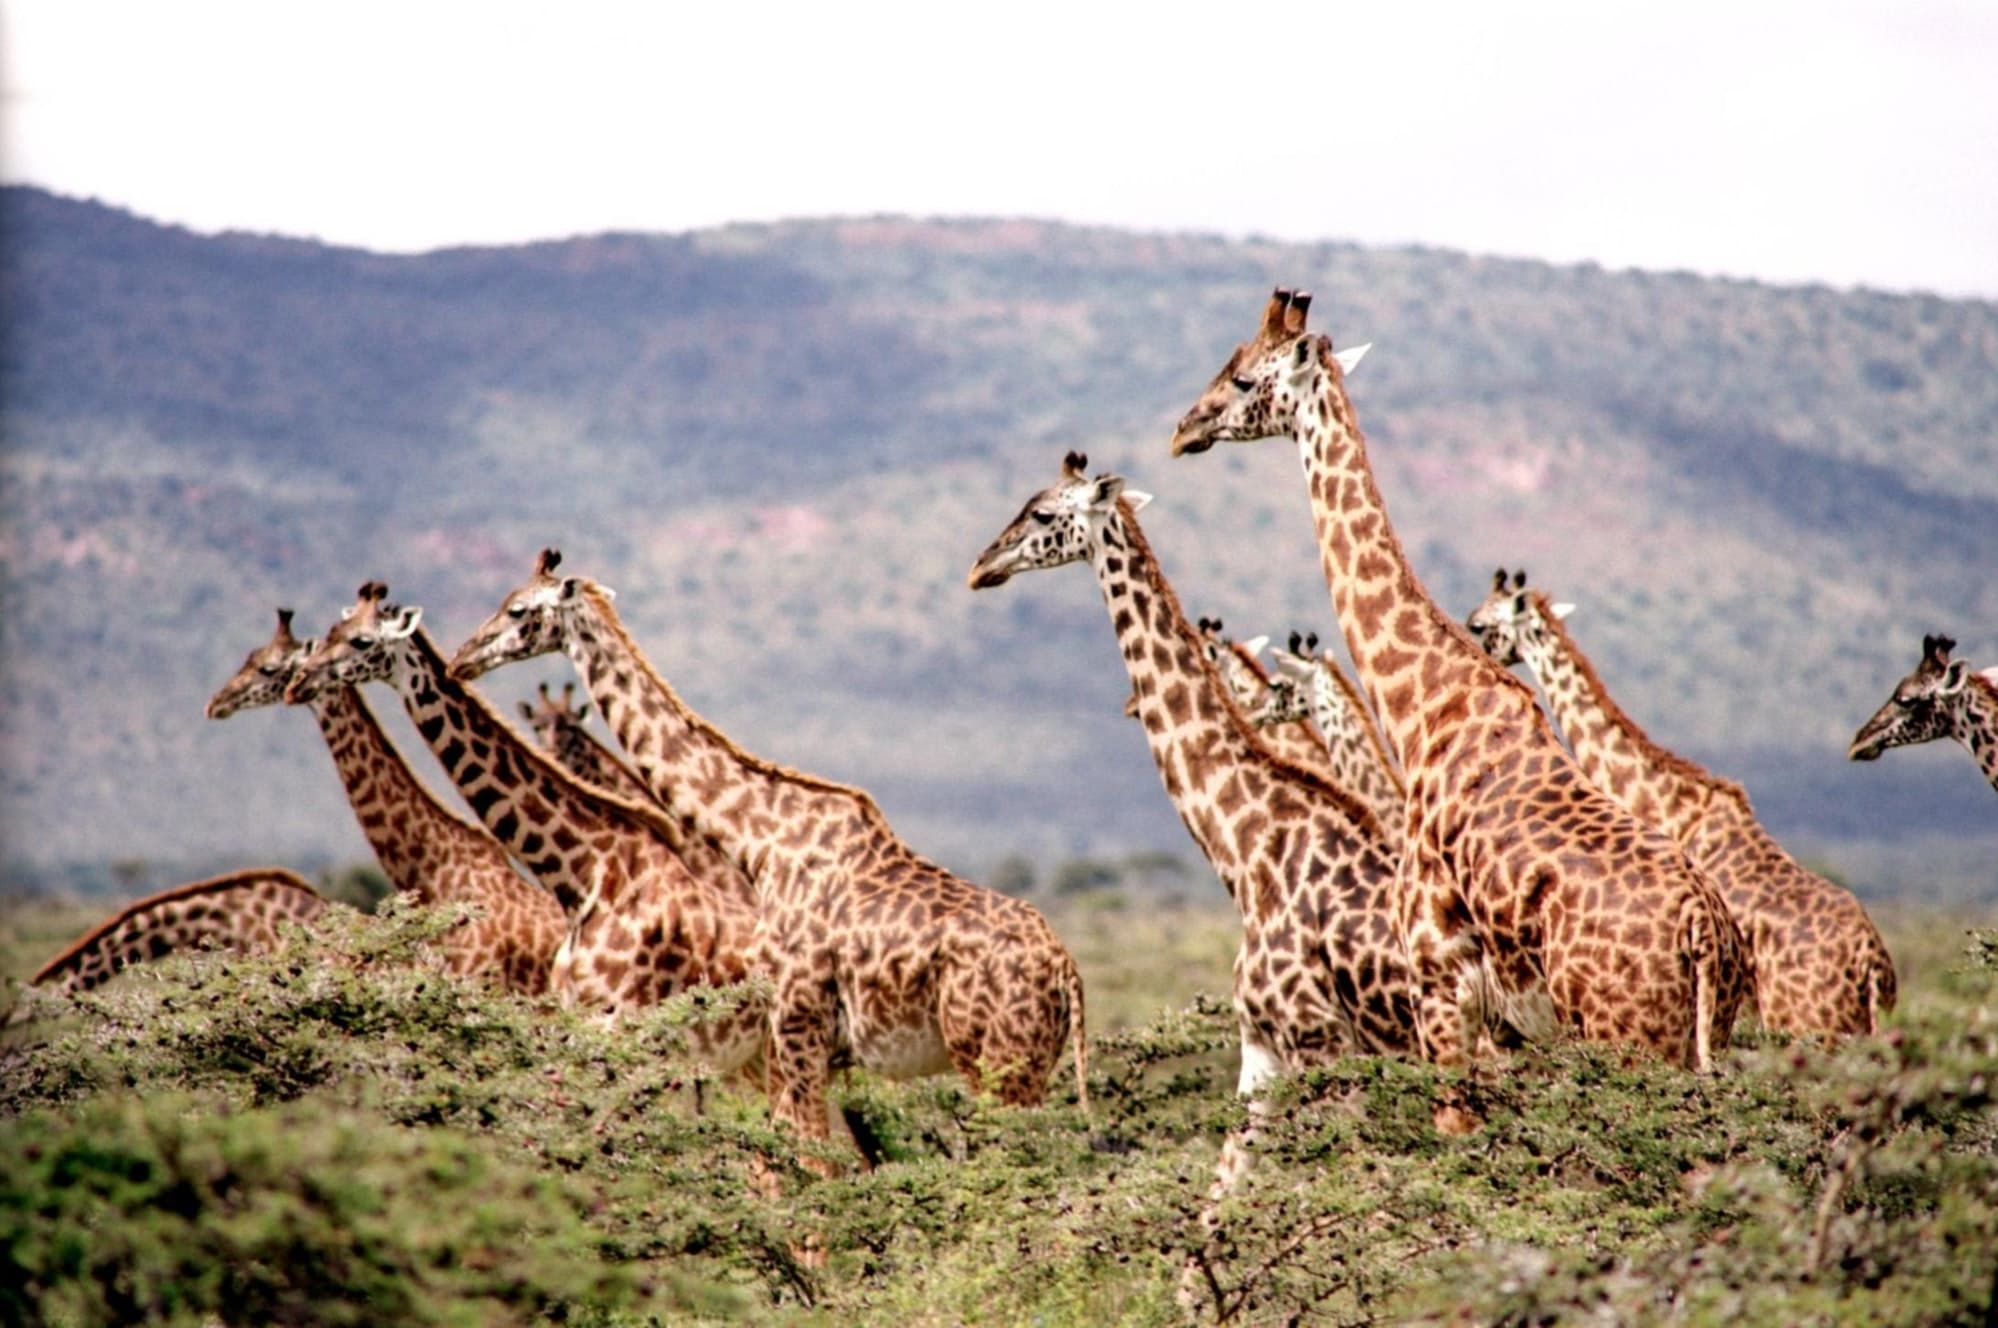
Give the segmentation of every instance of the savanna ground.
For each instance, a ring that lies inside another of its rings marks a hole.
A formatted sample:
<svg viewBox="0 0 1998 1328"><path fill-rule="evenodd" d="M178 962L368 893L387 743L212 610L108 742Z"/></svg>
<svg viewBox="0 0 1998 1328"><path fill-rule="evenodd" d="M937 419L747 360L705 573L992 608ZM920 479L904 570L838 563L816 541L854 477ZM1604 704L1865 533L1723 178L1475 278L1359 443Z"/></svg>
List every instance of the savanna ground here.
<svg viewBox="0 0 1998 1328"><path fill-rule="evenodd" d="M754 1098L696 1077L672 1052L693 1006L684 1000L611 1031L542 1004L491 995L438 974L417 957L443 918L393 906L373 918L341 912L283 958L198 955L139 969L77 1002L19 989L17 980L95 919L98 909L14 904L0 920L0 971L13 1024L0 1051L0 1323L430 1323L1153 1324L1185 1321L1174 1292L1189 1265L1201 1323L1998 1323L1998 934L1936 911L1876 909L1902 969L1902 1005L1883 1034L1828 1053L1739 1029L1724 1074L1703 1079L1613 1050L1569 1045L1522 1054L1477 1087L1490 1124L1474 1138L1440 1139L1428 1124L1435 1072L1413 1063L1359 1057L1282 1087L1254 1169L1205 1240L1200 1214L1223 1137L1242 1123L1226 994L1234 928L1223 912L1099 898L1050 906L1088 981L1092 1111L1078 1111L1065 1067L1047 1109L1007 1112L943 1079L898 1086L851 1074L839 1096L878 1165L819 1181L797 1166Z"/></svg>

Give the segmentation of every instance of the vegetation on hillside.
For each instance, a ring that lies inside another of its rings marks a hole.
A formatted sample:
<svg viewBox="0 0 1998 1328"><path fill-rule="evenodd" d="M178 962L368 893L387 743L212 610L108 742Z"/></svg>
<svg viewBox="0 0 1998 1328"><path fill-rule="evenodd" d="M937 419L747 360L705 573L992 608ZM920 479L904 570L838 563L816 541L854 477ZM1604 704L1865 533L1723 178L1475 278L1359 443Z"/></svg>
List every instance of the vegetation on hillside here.
<svg viewBox="0 0 1998 1328"><path fill-rule="evenodd" d="M975 871L1016 848L1040 862L1186 847L1135 732L1119 715L1126 686L1086 575L972 597L961 586L968 559L1072 446L1158 495L1147 525L1184 602L1248 634L1333 629L1294 463L1281 446L1236 449L1197 468L1165 458L1165 433L1278 282L1316 287L1321 320L1342 342L1375 341L1354 391L1398 529L1440 604L1468 611L1494 565L1524 565L1563 599L1618 700L1663 742L1746 782L1781 837L1823 857L1864 842L1858 889L1990 895L1990 871L1932 882L1924 837L1977 842L1983 863L1998 859L1988 797L1958 752L1930 749L1850 768L1843 744L1931 630L1951 630L1974 662L1998 662L1998 585L1973 553L1998 514L1998 308L1988 303L1548 266L1438 252L1140 235L1026 222L823 221L390 257L271 237L194 235L91 203L12 186L0 192L0 287L8 312L1 358L0 803L17 867L148 855L217 869L216 844L299 865L351 857L361 845L308 721L267 713L206 725L200 704L283 603L309 625L382 576L446 638L482 619L545 543L620 591L627 620L676 686L752 751L869 787L914 843ZM503 709L555 668L489 680Z"/></svg>
<svg viewBox="0 0 1998 1328"><path fill-rule="evenodd" d="M73 1004L15 990L0 1072L0 1320L46 1324L662 1322L1177 1323L1183 1274L1197 1322L1981 1324L1994 1312L1998 1263L1998 937L1910 914L1887 919L1905 974L1903 1006L1884 1034L1829 1052L1739 1032L1724 1074L1704 1079L1598 1046L1531 1051L1478 1086L1490 1125L1471 1139L1440 1139L1427 1123L1434 1070L1363 1056L1282 1085L1251 1176L1224 1204L1211 1239L1200 1218L1220 1141L1244 1119L1231 1094L1232 1020L1209 989L1224 983L1232 922L1201 910L1117 912L1080 904L1058 919L1085 966L1096 1028L1088 1115L1059 1086L1049 1108L1007 1112L942 1079L901 1086L850 1075L840 1099L877 1165L820 1182L798 1167L756 1103L699 1078L673 1054L695 1003L687 998L614 1029L456 983L417 958L437 919L393 903L375 918L341 912L311 945L274 960L199 955L141 969ZM48 924L16 918L0 941L10 973L26 969L25 934Z"/></svg>

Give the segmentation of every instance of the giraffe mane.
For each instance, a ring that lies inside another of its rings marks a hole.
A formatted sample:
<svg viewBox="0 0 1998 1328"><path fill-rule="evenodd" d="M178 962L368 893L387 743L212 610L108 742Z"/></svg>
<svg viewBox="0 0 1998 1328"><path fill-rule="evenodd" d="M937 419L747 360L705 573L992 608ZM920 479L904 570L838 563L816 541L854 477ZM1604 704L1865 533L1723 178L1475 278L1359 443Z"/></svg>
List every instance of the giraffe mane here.
<svg viewBox="0 0 1998 1328"><path fill-rule="evenodd" d="M1702 785L1748 809L1750 805L1746 789L1737 782L1709 771L1697 763L1655 742L1642 727L1623 710L1603 683L1588 656L1577 647L1563 620L1554 616L1549 598L1540 590L1528 590L1528 594L1542 621L1568 655L1598 701L1609 721L1623 729L1637 747L1657 766L1692 782Z"/></svg>
<svg viewBox="0 0 1998 1328"><path fill-rule="evenodd" d="M1334 802L1357 826L1381 836L1382 830L1371 811L1351 793L1330 783L1315 772L1294 763L1269 746L1258 729L1235 704L1215 664L1207 659L1202 638L1186 614L1127 501L1120 496L1117 505L1134 553L1140 557L1148 570L1147 585L1167 606L1184 645L1191 650L1196 664L1208 677L1209 685L1222 704L1226 720L1273 769L1328 801Z"/></svg>
<svg viewBox="0 0 1998 1328"><path fill-rule="evenodd" d="M232 888L254 879L269 879L289 889L322 898L304 879L283 868L264 867L246 869L182 884L136 900L115 914L101 922L41 967L28 981L28 985L36 985L59 972L71 961L111 931L125 923L137 913L175 900Z"/></svg>
<svg viewBox="0 0 1998 1328"><path fill-rule="evenodd" d="M744 750L726 734L685 703L677 691L658 671L630 634L601 585L583 577L579 589L595 609L602 623L635 666L642 670L647 680L667 695L692 726L706 733L732 756L754 771L811 789L853 799L859 805L862 815L882 830L893 833L885 815L871 795L861 788L783 766Z"/></svg>

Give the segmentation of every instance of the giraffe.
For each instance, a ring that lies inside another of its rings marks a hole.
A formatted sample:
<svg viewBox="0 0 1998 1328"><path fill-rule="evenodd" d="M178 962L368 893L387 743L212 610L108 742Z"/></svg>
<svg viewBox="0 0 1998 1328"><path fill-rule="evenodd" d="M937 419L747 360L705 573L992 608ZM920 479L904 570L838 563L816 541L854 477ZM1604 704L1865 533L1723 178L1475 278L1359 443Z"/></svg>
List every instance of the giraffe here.
<svg viewBox="0 0 1998 1328"><path fill-rule="evenodd" d="M551 896L522 878L495 839L446 810L407 766L358 692L343 687L324 690L310 704L363 833L393 888L428 906L450 901L475 903L482 913L438 937L432 945L450 971L532 995L548 990L551 966L565 930L562 912ZM213 695L204 712L212 721L278 702L316 643L292 635L293 611L279 608L273 637L248 655L240 669Z"/></svg>
<svg viewBox="0 0 1998 1328"><path fill-rule="evenodd" d="M1713 886L1663 831L1643 825L1588 782L1552 731L1529 688L1486 656L1464 628L1436 606L1417 579L1390 524L1343 382L1357 352L1336 355L1329 340L1304 328L1310 297L1279 289L1252 340L1240 345L1178 425L1170 445L1174 457L1206 451L1217 442L1295 436L1307 479L1324 574L1353 662L1408 786L1396 908L1418 992L1418 1031L1423 1053L1444 1068L1467 1065L1481 1008L1493 1000L1546 994L1560 1023L1588 1039L1635 1043L1706 1072L1725 1043L1747 981L1741 937ZM1435 1113L1438 1128L1456 1133L1479 1128L1475 1115L1448 1101Z"/></svg>
<svg viewBox="0 0 1998 1328"><path fill-rule="evenodd" d="M1239 1093L1251 1096L1272 1074L1317 1065L1347 1053L1403 1051L1413 1045L1411 990L1390 905L1396 855L1370 814L1346 793L1274 754L1235 706L1206 632L1188 623L1135 518L1150 497L1127 489L1117 475L1086 476L1086 457L1070 452L1058 483L1034 495L976 560L968 579L973 591L1002 586L1017 573L1087 561L1095 572L1138 701L1139 717L1169 799L1241 914L1243 937L1234 965L1234 999L1242 1048Z"/></svg>
<svg viewBox="0 0 1998 1328"><path fill-rule="evenodd" d="M1849 760L1874 761L1888 748L1925 742L1947 736L1956 738L1970 753L1993 788L1998 790L1998 666L1974 674L1965 661L1949 659L1956 642L1945 635L1926 635L1923 644L1923 655L1915 670L1897 685L1892 696L1856 734L1849 749Z"/></svg>
<svg viewBox="0 0 1998 1328"><path fill-rule="evenodd" d="M645 804L656 803L650 789L618 755L614 753L587 731L584 722L589 710L589 702L573 703L574 682L565 682L561 699L554 698L545 681L538 686L539 706L522 701L518 708L549 753L576 779L629 801Z"/></svg>
<svg viewBox="0 0 1998 1328"><path fill-rule="evenodd" d="M660 803L709 834L754 881L759 903L758 956L772 978L770 1098L773 1118L809 1139L825 1138L828 1073L842 1038L859 1064L893 1079L955 1070L974 1091L991 1090L1008 1105L1037 1105L1065 1042L1072 1034L1078 1099L1087 1107L1083 992L1077 965L1040 912L1025 902L973 885L919 856L896 835L872 798L858 789L794 771L750 755L687 706L637 647L612 604L613 592L585 577L556 575L560 552L544 549L531 576L460 648L451 664L456 678L474 678L503 664L559 650L568 653L592 698Z"/></svg>
<svg viewBox="0 0 1998 1328"><path fill-rule="evenodd" d="M1485 601L1469 616L1468 629L1502 666L1524 663L1537 678L1556 722L1586 776L1629 812L1673 835L1719 888L1747 943L1756 1012L1766 1029L1835 1036L1875 1031L1879 1017L1893 1008L1897 987L1894 966L1883 940L1856 897L1798 864L1759 823L1745 789L1656 744L1616 703L1562 621L1573 606L1552 603L1518 572L1510 582L1501 568Z"/></svg>
<svg viewBox="0 0 1998 1328"><path fill-rule="evenodd" d="M304 879L280 867L258 867L183 884L128 904L40 967L28 983L73 993L94 989L131 965L202 946L215 946L255 953L281 951L285 938L281 928L288 923L304 925L313 921L328 904Z"/></svg>
<svg viewBox="0 0 1998 1328"><path fill-rule="evenodd" d="M747 980L755 909L736 877L714 880L697 876L674 850L679 828L658 811L587 788L522 740L491 706L451 676L435 643L421 627L421 608L389 604L386 584L372 580L296 671L285 691L290 703L310 703L325 692L385 680L401 697L409 717L485 827L559 901L568 931L554 962L551 987L568 1004L611 1016L702 986L723 986ZM753 999L689 1031L696 1055L724 1074L751 1064L760 1048L762 1011Z"/></svg>
<svg viewBox="0 0 1998 1328"><path fill-rule="evenodd" d="M1261 707L1251 716L1260 726L1280 725L1308 715L1322 738L1334 770L1333 780L1359 798L1399 843L1406 792L1402 779L1358 690L1328 652L1319 654L1316 636L1292 632L1287 648L1271 652L1277 670Z"/></svg>
<svg viewBox="0 0 1998 1328"><path fill-rule="evenodd" d="M1230 701L1245 717L1252 717L1270 690L1273 681L1258 656L1269 640L1266 635L1238 641L1225 636L1221 618L1203 618L1196 621L1210 659L1217 665ZM1261 737L1276 755L1338 787L1349 788L1338 777L1323 737L1308 714L1300 714L1264 727Z"/></svg>

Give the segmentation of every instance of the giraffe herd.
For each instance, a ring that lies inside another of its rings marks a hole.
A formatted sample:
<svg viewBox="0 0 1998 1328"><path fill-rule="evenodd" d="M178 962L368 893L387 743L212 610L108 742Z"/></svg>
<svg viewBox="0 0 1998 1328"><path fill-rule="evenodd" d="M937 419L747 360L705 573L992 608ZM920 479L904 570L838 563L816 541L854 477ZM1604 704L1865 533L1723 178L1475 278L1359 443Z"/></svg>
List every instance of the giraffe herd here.
<svg viewBox="0 0 1998 1328"><path fill-rule="evenodd" d="M1716 1069L1739 1011L1780 1032L1831 1037L1871 1033L1896 1001L1893 959L1856 898L1793 860L1758 822L1743 788L1657 746L1617 705L1563 623L1568 609L1504 572L1465 623L1442 611L1426 591L1391 523L1345 383L1359 355L1308 329L1309 293L1277 290L1258 324L1176 425L1172 457L1279 436L1296 440L1330 599L1358 682L1300 635L1264 669L1255 643L1228 642L1217 620L1189 621L1137 519L1150 498L1074 454L973 562L970 589L997 589L1024 572L1086 562L1098 582L1162 787L1240 915L1232 991L1242 1054L1238 1090L1254 1105L1270 1078L1352 1054L1415 1056L1474 1073L1522 1043L1564 1035L1637 1046L1702 1072ZM559 553L542 550L528 579L451 655L373 580L317 640L295 638L290 610L207 705L210 719L284 702L313 712L366 838L395 889L423 902L477 905L432 944L449 970L610 1018L697 988L745 984L750 994L698 1028L696 1055L762 1085L773 1117L807 1141L828 1137L830 1074L851 1065L896 1078L948 1073L1014 1107L1042 1103L1069 1047L1079 1103L1088 1101L1083 982L1075 960L1039 909L962 879L910 848L866 792L752 755L685 703L622 622L609 587L561 570ZM197 944L268 950L296 941L325 904L299 877L268 867L192 883L132 904L47 963L34 982L82 990L132 963ZM1872 760L1893 746L1955 736L1998 788L1998 670L1976 673L1932 635L1917 668L1852 741L1851 759ZM471 684L505 663L563 653L581 682L519 709L543 745L529 744ZM370 682L390 687L475 820L448 811L416 778L361 697ZM1437 1130L1468 1133L1482 1124L1472 1097L1449 1091L1435 1108ZM581 727L592 703L618 740L620 755ZM1547 705L1511 668L1525 665Z"/></svg>

